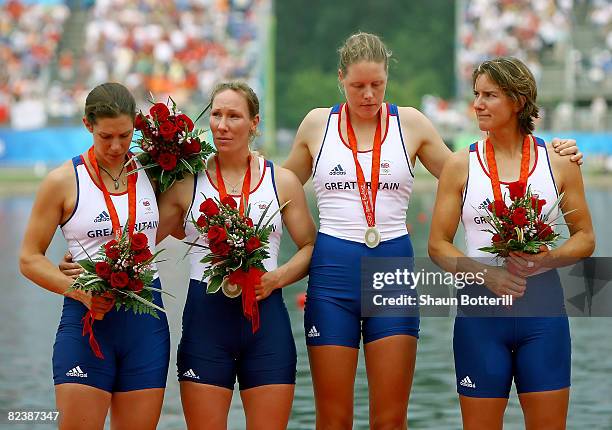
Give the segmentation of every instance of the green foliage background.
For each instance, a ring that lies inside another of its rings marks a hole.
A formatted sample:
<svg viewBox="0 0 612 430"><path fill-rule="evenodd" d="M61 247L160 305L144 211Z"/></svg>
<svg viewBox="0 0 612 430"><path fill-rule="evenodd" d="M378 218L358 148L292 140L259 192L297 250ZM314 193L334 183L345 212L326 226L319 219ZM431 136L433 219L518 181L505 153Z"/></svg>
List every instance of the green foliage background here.
<svg viewBox="0 0 612 430"><path fill-rule="evenodd" d="M393 53L386 99L398 104L419 107L421 98L425 94L432 94L447 98L453 95L454 81L455 2L451 0L337 0L333 1L275 0L276 28L276 118L278 127L295 129L308 111L313 108L334 105L342 100L337 81L337 50L349 35L360 30L379 34Z"/></svg>

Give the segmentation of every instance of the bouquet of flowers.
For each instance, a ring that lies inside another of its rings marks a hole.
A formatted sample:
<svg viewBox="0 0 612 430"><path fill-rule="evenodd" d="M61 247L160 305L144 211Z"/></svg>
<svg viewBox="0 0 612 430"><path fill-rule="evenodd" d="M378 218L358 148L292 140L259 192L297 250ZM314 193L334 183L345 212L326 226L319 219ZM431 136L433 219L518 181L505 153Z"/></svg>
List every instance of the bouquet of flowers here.
<svg viewBox="0 0 612 430"><path fill-rule="evenodd" d="M510 198L512 202L509 207L502 201L496 200L488 205L485 218L492 228L483 230L492 233L492 245L478 249L482 251L494 254L500 257L507 257L511 251L520 251L533 254L538 253L542 245L549 247L555 246L560 235L553 230L554 224L562 214L560 208L557 216L553 219L549 219L555 209L559 208L559 204L563 197L562 193L546 214L542 214L542 209L546 201L533 194L530 187L521 182L510 183L509 190Z"/></svg>
<svg viewBox="0 0 612 430"><path fill-rule="evenodd" d="M265 272L263 261L269 257L268 249L269 237L272 230L271 222L274 217L282 208L277 209L264 224L263 221L271 205L266 207L256 225L249 216L250 205L242 216L233 197L227 196L221 200L208 198L199 207L201 214L197 220L191 220L205 244L188 242L192 246L207 248L211 251L200 262L211 265L204 271L204 277L208 278L207 293L215 293L222 290L225 295L232 298L242 294L243 314L251 321L253 332L257 331L259 324L259 317L257 303L255 299L255 286L259 284L262 276Z"/></svg>
<svg viewBox="0 0 612 430"><path fill-rule="evenodd" d="M199 137L204 130L194 129L194 122L186 115L177 110L175 102L169 97L170 107L163 103L154 103L147 115L140 112L135 116L135 129L141 131L141 137L137 139L136 144L144 151L137 156L144 169L151 169L152 177L159 183L160 192L164 192L177 180L182 180L186 172L193 174L205 169L205 158L214 151L211 145ZM196 123L208 108L206 108L195 121Z"/></svg>
<svg viewBox="0 0 612 430"><path fill-rule="evenodd" d="M148 314L159 319L157 311L165 312L164 309L153 303L153 291L168 293L151 286L155 272L151 265L161 250L154 254L150 252L147 236L143 233L135 233L130 240L126 229L118 239L114 239L102 245L99 252L95 258L89 257L78 262L85 271L72 283L71 290L80 290L88 292L93 296L105 295L109 294L113 296L117 310L123 306L126 310L130 309L137 314ZM96 315L90 310L83 319L83 335L90 334L89 344L98 358L104 358L93 334L92 324L95 319L102 320L103 316Z"/></svg>

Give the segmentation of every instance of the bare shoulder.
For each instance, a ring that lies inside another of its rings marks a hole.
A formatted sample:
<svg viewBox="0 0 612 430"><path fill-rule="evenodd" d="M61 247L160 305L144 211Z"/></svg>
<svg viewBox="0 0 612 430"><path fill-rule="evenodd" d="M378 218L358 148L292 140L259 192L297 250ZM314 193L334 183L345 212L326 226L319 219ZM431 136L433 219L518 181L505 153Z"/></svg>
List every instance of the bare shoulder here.
<svg viewBox="0 0 612 430"><path fill-rule="evenodd" d="M280 202L282 204L290 200L294 200L297 196L295 195L304 193L302 184L296 175L290 170L274 164L274 178Z"/></svg>
<svg viewBox="0 0 612 430"><path fill-rule="evenodd" d="M284 189L289 189L295 187L302 188L302 185L297 176L290 170L280 166L274 163L274 171L275 181L278 187Z"/></svg>
<svg viewBox="0 0 612 430"><path fill-rule="evenodd" d="M186 174L182 180L176 182L167 190L163 193L161 193L158 199L160 205L171 204L178 205L185 210L188 208L191 203L194 187L195 176L192 174ZM201 172L198 174L205 174L205 172Z"/></svg>
<svg viewBox="0 0 612 430"><path fill-rule="evenodd" d="M448 184L458 188L462 188L466 185L469 167L469 147L465 147L451 154L447 159L444 165L440 178L440 183Z"/></svg>
<svg viewBox="0 0 612 430"><path fill-rule="evenodd" d="M567 168L567 167L575 164L577 168L577 164L571 161L569 156L563 156L556 152L552 145L547 142L546 145L547 154L551 164L551 167L556 168Z"/></svg>
<svg viewBox="0 0 612 430"><path fill-rule="evenodd" d="M310 111L304 118L300 127L305 126L313 126L324 125L327 121L331 108L327 107L328 108L315 108Z"/></svg>
<svg viewBox="0 0 612 430"><path fill-rule="evenodd" d="M76 177L72 161L67 161L58 167L50 171L43 181L43 185L44 184L51 186L58 187L56 192L64 190L71 185L76 185Z"/></svg>
<svg viewBox="0 0 612 430"><path fill-rule="evenodd" d="M399 116L402 124L408 125L412 127L425 125L430 123L429 119L421 112L417 109L413 107L398 107Z"/></svg>
<svg viewBox="0 0 612 430"><path fill-rule="evenodd" d="M571 161L569 156L563 156L556 152L551 144L547 144L546 148L551 169L556 182L562 189L567 180L574 180L579 176L581 176L580 166L576 163Z"/></svg>
<svg viewBox="0 0 612 430"><path fill-rule="evenodd" d="M457 151L452 153L445 163L444 169L448 169L455 172L460 173L467 173L469 166L469 145Z"/></svg>

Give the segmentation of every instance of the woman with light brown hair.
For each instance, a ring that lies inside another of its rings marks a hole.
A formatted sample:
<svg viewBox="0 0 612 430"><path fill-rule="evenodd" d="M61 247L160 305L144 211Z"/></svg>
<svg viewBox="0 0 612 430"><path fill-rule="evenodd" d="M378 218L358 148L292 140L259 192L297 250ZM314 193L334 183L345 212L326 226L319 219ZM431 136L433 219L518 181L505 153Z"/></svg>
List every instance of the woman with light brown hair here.
<svg viewBox="0 0 612 430"><path fill-rule="evenodd" d="M440 177L430 234L429 255L448 272L483 273L484 285L472 285L458 293L460 301L454 328L454 350L457 390L459 394L464 430L502 430L504 413L512 384L514 380L528 430L565 428L568 407L571 364L571 341L560 281L555 267L567 261L590 256L595 247L595 239L579 166L547 147L543 140L534 136L534 120L538 115L536 82L530 70L517 58L503 57L483 62L473 73L474 107L480 129L488 134L486 138L451 156ZM564 215L571 237L556 249L542 246L537 254L513 251L502 261L479 249L492 245L492 235L481 222L483 202L493 202L503 210L503 204L510 205L510 196L527 187L535 193L543 214L549 213L551 220ZM470 307L463 298L475 296L490 298L512 297L512 306ZM463 224L467 248L465 255L453 243L459 221ZM555 205L560 196L565 215Z"/></svg>

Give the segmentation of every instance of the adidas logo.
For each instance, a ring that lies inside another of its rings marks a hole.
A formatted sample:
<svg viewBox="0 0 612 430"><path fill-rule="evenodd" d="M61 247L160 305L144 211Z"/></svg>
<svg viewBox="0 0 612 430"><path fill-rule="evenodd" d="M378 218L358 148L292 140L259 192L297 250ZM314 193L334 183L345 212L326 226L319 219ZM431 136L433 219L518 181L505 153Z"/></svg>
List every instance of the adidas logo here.
<svg viewBox="0 0 612 430"><path fill-rule="evenodd" d="M331 175L346 175L346 172L339 163L337 166L332 169L329 173Z"/></svg>
<svg viewBox="0 0 612 430"><path fill-rule="evenodd" d="M83 378L87 378L87 373L84 373L80 367L81 366L78 366L66 372L66 376L76 377Z"/></svg>
<svg viewBox="0 0 612 430"><path fill-rule="evenodd" d="M184 373L183 376L188 377L199 380L200 378L198 375L197 376L193 370L194 369L190 369Z"/></svg>
<svg viewBox="0 0 612 430"><path fill-rule="evenodd" d="M490 198L486 198L478 207L479 210L483 210L487 209L489 205L492 202L488 199Z"/></svg>
<svg viewBox="0 0 612 430"><path fill-rule="evenodd" d="M307 335L309 338L318 337L320 336L320 334L317 330L315 326L313 325L309 332L308 331L308 335Z"/></svg>
<svg viewBox="0 0 612 430"><path fill-rule="evenodd" d="M460 385L466 387L475 389L476 387L476 386L471 380L469 377L470 376L467 376L460 381Z"/></svg>
<svg viewBox="0 0 612 430"><path fill-rule="evenodd" d="M110 217L108 213L104 210L94 219L94 223L104 222L106 221L110 221Z"/></svg>

